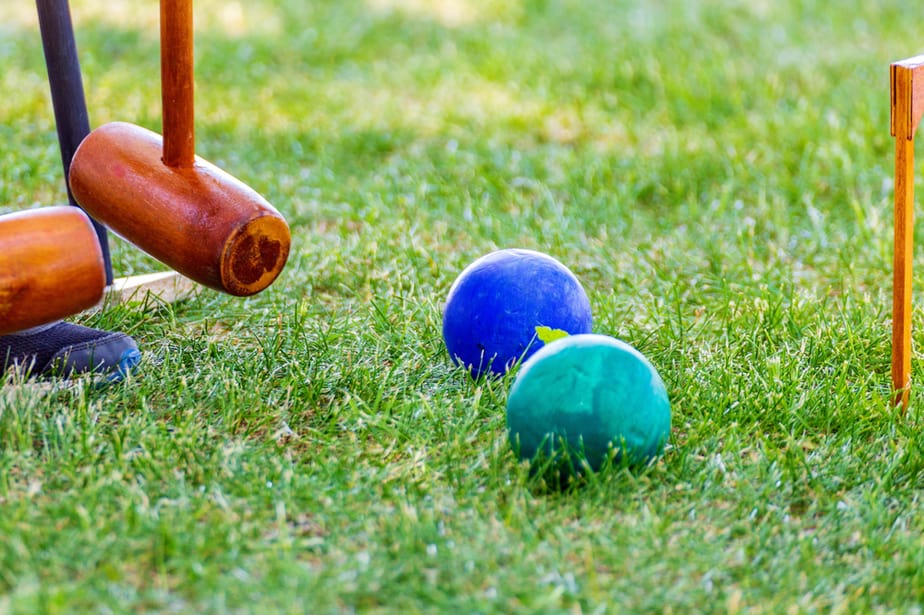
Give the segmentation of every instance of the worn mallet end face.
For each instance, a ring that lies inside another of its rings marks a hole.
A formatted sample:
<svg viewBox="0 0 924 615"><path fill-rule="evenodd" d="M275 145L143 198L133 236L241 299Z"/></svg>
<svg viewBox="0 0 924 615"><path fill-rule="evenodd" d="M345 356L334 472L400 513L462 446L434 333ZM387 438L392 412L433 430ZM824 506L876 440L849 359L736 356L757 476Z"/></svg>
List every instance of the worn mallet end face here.
<svg viewBox="0 0 924 615"><path fill-rule="evenodd" d="M236 233L226 243L221 266L221 279L223 288L230 294L238 296L247 296L255 294L266 288L278 277L285 265L288 257L290 244L290 233L288 225L282 217L270 214L249 221Z"/></svg>

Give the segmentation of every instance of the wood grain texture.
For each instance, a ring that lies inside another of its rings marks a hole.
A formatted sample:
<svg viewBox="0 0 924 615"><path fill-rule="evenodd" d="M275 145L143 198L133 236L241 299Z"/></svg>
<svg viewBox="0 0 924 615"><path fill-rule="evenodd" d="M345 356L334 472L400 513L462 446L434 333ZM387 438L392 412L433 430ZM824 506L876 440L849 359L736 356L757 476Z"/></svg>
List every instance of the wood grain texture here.
<svg viewBox="0 0 924 615"><path fill-rule="evenodd" d="M54 321L80 312L97 304L102 297L106 282L103 258L96 233L88 217L76 207L57 205L0 216L0 334L5 334Z"/></svg>
<svg viewBox="0 0 924 615"><path fill-rule="evenodd" d="M192 167L195 161L194 112L194 37L192 0L160 0L162 110L163 132L163 163L172 167Z"/></svg>
<svg viewBox="0 0 924 615"><path fill-rule="evenodd" d="M911 378L912 286L914 203L914 136L924 110L924 55L891 64L891 112L890 117L892 134L895 138L894 227L892 352L892 385L895 392L894 403L906 409L910 398Z"/></svg>
<svg viewBox="0 0 924 615"><path fill-rule="evenodd" d="M891 110L890 119L892 136L897 136L900 131L908 140L913 139L924 114L924 83L924 55L920 55L891 64ZM901 109L896 109L899 103L896 79L902 79Z"/></svg>
<svg viewBox="0 0 924 615"><path fill-rule="evenodd" d="M169 167L161 162L162 138L153 132L131 124L116 122L96 128L81 144L72 161L69 179L72 192L80 206L122 237L182 274L206 286L238 296L252 295L269 286L283 269L289 254L290 234L285 220L264 198L245 184L199 157L192 167Z"/></svg>

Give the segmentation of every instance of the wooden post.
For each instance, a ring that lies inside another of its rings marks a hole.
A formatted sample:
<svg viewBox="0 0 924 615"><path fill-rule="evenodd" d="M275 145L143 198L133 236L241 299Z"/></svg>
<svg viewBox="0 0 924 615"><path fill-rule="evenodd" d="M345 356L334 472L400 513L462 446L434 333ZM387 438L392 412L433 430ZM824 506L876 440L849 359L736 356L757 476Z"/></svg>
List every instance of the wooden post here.
<svg viewBox="0 0 924 615"><path fill-rule="evenodd" d="M912 278L914 207L914 136L924 110L924 55L891 64L891 133L895 140L894 232L893 309L892 336L892 380L895 404L907 409L910 394L911 378L911 350Z"/></svg>

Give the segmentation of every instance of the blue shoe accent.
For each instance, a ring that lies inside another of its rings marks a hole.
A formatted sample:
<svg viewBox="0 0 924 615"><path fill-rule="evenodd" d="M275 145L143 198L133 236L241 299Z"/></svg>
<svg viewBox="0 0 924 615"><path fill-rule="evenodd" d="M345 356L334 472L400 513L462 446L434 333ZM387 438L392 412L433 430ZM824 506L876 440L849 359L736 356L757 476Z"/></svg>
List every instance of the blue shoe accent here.
<svg viewBox="0 0 924 615"><path fill-rule="evenodd" d="M116 369L107 376L107 382L114 383L122 380L140 363L142 356L141 352L136 348L129 348L123 352L118 362Z"/></svg>

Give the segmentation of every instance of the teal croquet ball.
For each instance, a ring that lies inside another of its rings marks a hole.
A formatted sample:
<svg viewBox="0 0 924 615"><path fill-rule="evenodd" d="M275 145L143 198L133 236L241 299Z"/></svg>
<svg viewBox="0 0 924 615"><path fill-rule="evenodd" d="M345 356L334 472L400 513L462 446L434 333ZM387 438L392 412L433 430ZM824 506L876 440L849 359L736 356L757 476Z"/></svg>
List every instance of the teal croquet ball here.
<svg viewBox="0 0 924 615"><path fill-rule="evenodd" d="M662 453L670 434L671 408L664 383L653 365L639 352L628 344L608 336L596 334L583 334L563 338L542 348L522 365L509 392L507 407L507 425L509 442L521 460L544 461L552 467L567 474L582 474L584 469L599 470L608 458L631 465L644 464Z"/></svg>
<svg viewBox="0 0 924 615"><path fill-rule="evenodd" d="M443 336L449 356L455 363L464 367L475 377L486 373L503 374L514 364L526 358L550 341L569 334L589 333L592 329L591 307L587 294L574 274L558 260L541 252L524 249L505 249L492 252L474 261L461 272L450 288L443 314Z"/></svg>

